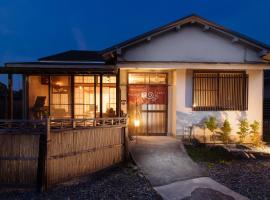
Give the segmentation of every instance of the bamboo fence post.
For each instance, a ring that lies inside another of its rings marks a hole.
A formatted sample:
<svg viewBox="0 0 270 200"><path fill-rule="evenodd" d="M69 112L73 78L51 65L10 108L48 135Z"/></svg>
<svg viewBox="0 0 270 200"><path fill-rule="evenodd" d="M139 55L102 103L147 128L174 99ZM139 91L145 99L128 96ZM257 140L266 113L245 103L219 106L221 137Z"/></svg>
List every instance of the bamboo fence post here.
<svg viewBox="0 0 270 200"><path fill-rule="evenodd" d="M75 129L76 127L76 123L74 117L72 120L72 128Z"/></svg>
<svg viewBox="0 0 270 200"><path fill-rule="evenodd" d="M38 190L41 192L47 191L48 187L48 175L47 171L48 159L48 155L50 136L50 120L49 116L46 120L45 125L45 130L44 134L40 135L39 148L38 168L37 177L37 182Z"/></svg>
<svg viewBox="0 0 270 200"><path fill-rule="evenodd" d="M124 160L127 160L125 161L129 160L129 137L128 130L127 126L125 126L121 129L123 130L124 144Z"/></svg>

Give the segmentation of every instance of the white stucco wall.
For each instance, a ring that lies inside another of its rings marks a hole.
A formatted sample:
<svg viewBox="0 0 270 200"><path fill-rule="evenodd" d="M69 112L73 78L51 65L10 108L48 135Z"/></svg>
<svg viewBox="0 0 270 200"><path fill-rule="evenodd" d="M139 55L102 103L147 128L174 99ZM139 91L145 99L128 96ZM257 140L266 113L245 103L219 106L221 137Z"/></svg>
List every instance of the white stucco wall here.
<svg viewBox="0 0 270 200"><path fill-rule="evenodd" d="M250 122L257 120L262 126L263 116L263 72L264 68L259 65L247 66L243 64L233 65L233 69L238 70L245 70L249 76L248 107L248 111L192 111L192 70L205 69L216 69L223 70L232 68L231 64L219 64L211 65L201 64L196 67L190 64L182 65L184 64L175 64L174 68L167 69L164 66L164 69L158 70L156 66L162 66L162 63L156 64L143 63L135 64L122 64L120 73L121 81L121 100L127 100L127 72L152 71L165 71L169 72L168 99L168 135L180 135L187 132L186 128L193 125L202 123L206 117L212 116L216 116L221 124L225 119L229 120L233 128L232 133L236 133L238 130L238 119L245 118ZM126 112L126 104L122 105L122 109Z"/></svg>
<svg viewBox="0 0 270 200"><path fill-rule="evenodd" d="M262 125L263 115L263 70L247 70L249 77L248 111L192 111L192 70L184 69L177 69L176 72L176 134L183 134L185 127L191 126L195 124L201 124L207 117L211 116L215 116L221 124L225 119L228 119L232 126L232 133L236 133L238 130L238 120L245 118L250 122L256 120L260 122L260 125Z"/></svg>
<svg viewBox="0 0 270 200"><path fill-rule="evenodd" d="M203 28L195 25L188 25L183 27L178 31L173 30L158 36L153 37L150 41L146 41L124 49L123 48L121 57L125 61L162 61L201 62L237 62L243 63L247 61L260 61L259 52L238 42L232 42L232 38L227 37L212 31L203 31Z"/></svg>

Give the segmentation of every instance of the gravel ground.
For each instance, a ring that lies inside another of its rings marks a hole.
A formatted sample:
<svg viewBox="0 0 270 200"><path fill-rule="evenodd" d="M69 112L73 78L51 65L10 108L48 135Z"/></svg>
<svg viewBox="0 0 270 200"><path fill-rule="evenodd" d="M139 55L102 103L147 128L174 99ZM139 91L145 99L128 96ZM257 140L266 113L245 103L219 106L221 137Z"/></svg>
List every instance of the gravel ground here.
<svg viewBox="0 0 270 200"><path fill-rule="evenodd" d="M270 160L235 160L228 162L214 163L198 162L202 166L208 171L210 177L237 192L251 199L257 200L261 200L270 199Z"/></svg>
<svg viewBox="0 0 270 200"><path fill-rule="evenodd" d="M130 163L126 163L124 164L120 164L116 166L88 176L70 181L59 185L50 190L46 193L40 193L33 191L18 190L14 190L0 189L0 199L10 200L14 200L18 199L22 200L39 199L67 199L69 200L76 199L113 200L127 200L131 199L154 200L160 200L161 198L153 189L150 184L138 170L137 167Z"/></svg>
<svg viewBox="0 0 270 200"><path fill-rule="evenodd" d="M204 147L186 147L187 151L194 161L195 161L201 166L208 172L209 176L218 182L223 184L229 188L253 200L263 200L270 199L270 159L265 160L243 159L238 159L218 150L214 149L210 150Z"/></svg>

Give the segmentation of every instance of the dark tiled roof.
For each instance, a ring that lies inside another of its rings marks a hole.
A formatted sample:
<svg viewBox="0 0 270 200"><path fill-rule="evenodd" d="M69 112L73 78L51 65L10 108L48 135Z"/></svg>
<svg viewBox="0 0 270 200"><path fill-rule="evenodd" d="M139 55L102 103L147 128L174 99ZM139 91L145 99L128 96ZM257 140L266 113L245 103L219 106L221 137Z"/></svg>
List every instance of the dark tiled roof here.
<svg viewBox="0 0 270 200"><path fill-rule="evenodd" d="M105 61L102 56L98 51L83 51L75 50L72 50L68 51L45 57L37 59L40 61L61 61L80 62L105 62Z"/></svg>

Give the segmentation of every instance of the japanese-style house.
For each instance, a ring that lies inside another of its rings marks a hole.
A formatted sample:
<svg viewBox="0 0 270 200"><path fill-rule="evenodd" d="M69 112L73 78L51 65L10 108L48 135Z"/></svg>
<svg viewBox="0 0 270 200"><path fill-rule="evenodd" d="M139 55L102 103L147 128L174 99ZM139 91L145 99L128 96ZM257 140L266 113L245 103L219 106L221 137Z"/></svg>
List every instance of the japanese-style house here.
<svg viewBox="0 0 270 200"><path fill-rule="evenodd" d="M256 120L263 124L263 84L264 70L270 68L270 47L267 45L228 29L195 15L191 15L153 30L101 51L69 51L38 59L34 62L6 63L0 72L9 74L9 88L12 89L12 74L23 74L24 85L23 90L23 116L27 119L38 119L50 116L53 119L72 118L76 119L125 116L129 115L129 133L137 135L176 135L186 134L188 127L199 124L208 116L213 115L221 120L228 119L232 125L233 132L237 132L237 126L239 118L245 118L251 121ZM12 118L12 103L10 98L9 118Z"/></svg>

